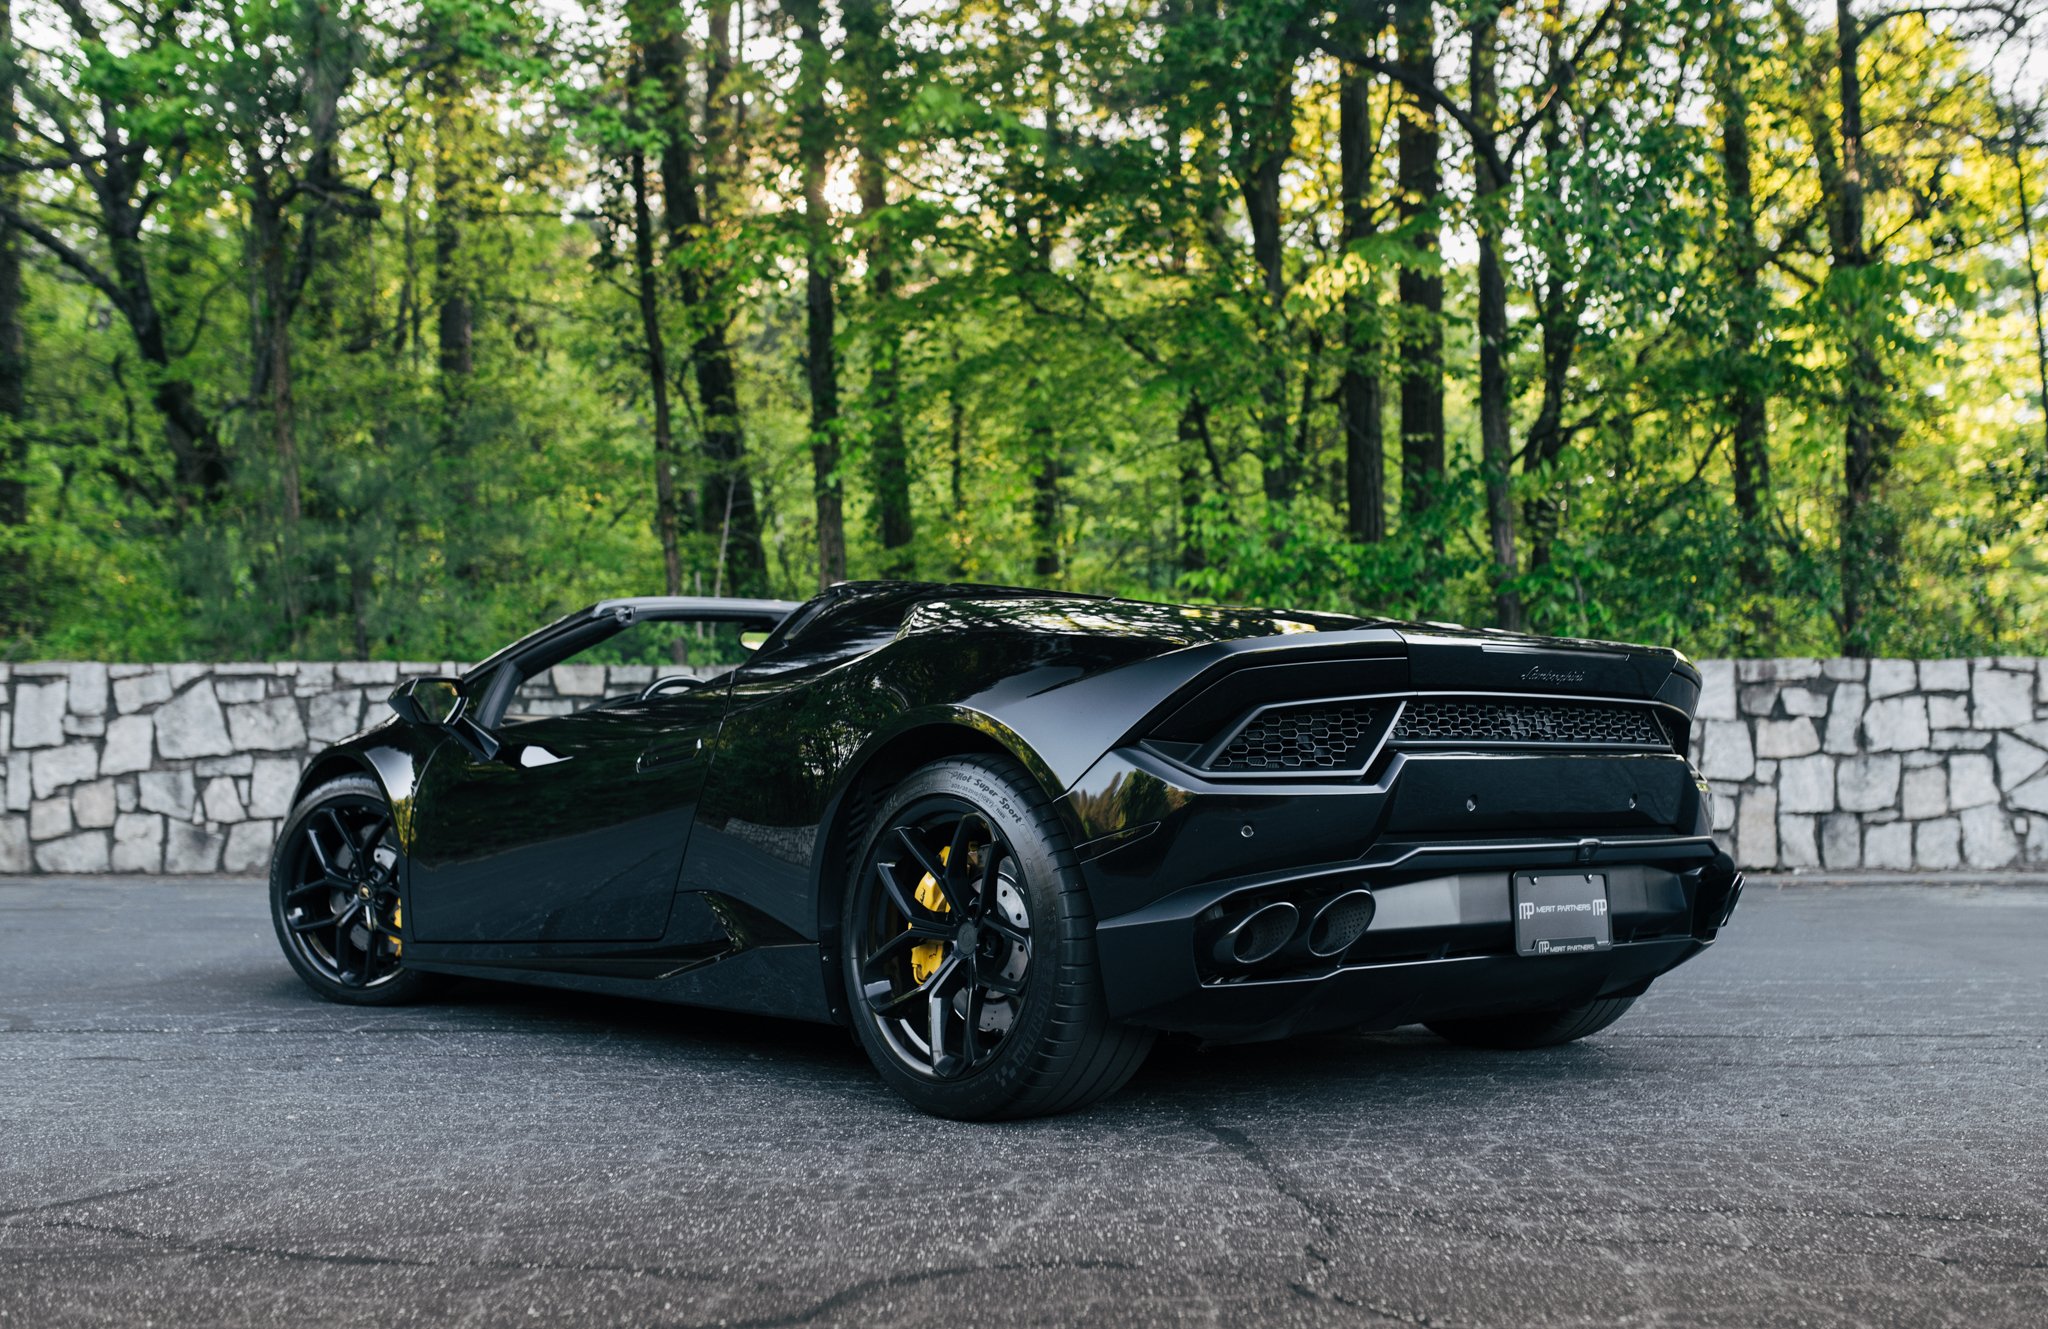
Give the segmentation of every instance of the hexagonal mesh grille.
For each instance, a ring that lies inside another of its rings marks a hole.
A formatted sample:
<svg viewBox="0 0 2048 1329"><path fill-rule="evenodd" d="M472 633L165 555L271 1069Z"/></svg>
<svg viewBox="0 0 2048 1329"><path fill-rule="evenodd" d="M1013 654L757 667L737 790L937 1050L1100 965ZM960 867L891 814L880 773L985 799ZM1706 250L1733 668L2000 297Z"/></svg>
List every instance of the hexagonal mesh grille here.
<svg viewBox="0 0 2048 1329"><path fill-rule="evenodd" d="M1560 746L1606 745L1669 748L1669 740L1652 713L1643 707L1585 702L1499 700L1475 698L1411 699L1396 724L1391 740L1396 744L1446 743L1555 745Z"/></svg>
<svg viewBox="0 0 2048 1329"><path fill-rule="evenodd" d="M1372 706L1355 703L1314 703L1267 710L1248 723L1210 763L1210 769L1221 771L1305 771L1354 769L1368 756L1377 733Z"/></svg>

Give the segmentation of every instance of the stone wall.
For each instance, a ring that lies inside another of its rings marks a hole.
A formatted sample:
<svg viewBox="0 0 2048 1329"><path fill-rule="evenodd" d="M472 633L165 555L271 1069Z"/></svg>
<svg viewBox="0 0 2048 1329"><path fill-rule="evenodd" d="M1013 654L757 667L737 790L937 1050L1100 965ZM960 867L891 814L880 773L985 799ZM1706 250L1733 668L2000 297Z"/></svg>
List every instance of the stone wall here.
<svg viewBox="0 0 2048 1329"><path fill-rule="evenodd" d="M2048 667L2034 658L2003 657L1968 660L1764 660L1707 662L1693 757L1716 791L1715 825L1745 869L1990 869L2048 865Z"/></svg>
<svg viewBox="0 0 2048 1329"><path fill-rule="evenodd" d="M1930 869L2048 866L2048 668L2033 658L1940 661L1764 660L1707 662L1694 757L1715 788L1715 827L1746 869ZM260 872L300 771L313 751L382 717L384 696L402 677L460 671L453 663L169 665L19 664L0 668L0 872ZM520 710L556 714L642 686L655 675L651 666L561 666L523 691Z"/></svg>
<svg viewBox="0 0 2048 1329"><path fill-rule="evenodd" d="M314 751L387 715L383 699L402 677L461 672L454 663L105 665L93 663L0 664L0 873L259 872L265 869L278 820L286 814L299 775ZM652 666L559 666L521 691L519 709L532 714L565 713L598 698L641 688L656 675Z"/></svg>

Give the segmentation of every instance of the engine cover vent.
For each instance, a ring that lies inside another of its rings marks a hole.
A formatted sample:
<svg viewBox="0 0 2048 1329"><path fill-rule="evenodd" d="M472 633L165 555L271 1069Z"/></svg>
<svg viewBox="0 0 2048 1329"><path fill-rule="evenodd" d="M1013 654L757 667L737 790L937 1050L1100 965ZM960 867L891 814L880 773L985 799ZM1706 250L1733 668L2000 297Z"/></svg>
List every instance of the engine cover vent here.
<svg viewBox="0 0 2048 1329"><path fill-rule="evenodd" d="M1480 746L1619 747L1670 751L1672 742L1649 708L1631 705L1576 701L1526 700L1479 697L1434 697L1410 699L1396 722L1390 741L1397 746L1476 745Z"/></svg>

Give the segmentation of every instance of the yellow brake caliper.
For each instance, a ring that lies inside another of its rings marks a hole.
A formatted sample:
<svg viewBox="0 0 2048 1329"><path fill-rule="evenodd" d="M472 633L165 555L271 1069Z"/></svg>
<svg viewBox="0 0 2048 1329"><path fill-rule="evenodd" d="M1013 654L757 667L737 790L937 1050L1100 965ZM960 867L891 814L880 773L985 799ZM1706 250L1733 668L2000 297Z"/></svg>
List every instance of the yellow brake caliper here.
<svg viewBox="0 0 2048 1329"><path fill-rule="evenodd" d="M921 985L937 972L944 959L945 948L943 941L927 940L912 947L910 959L913 981ZM925 873L915 887L914 898L921 905L937 913L948 913L951 909L940 886L933 874ZM947 862L951 846L944 846L939 850L942 864Z"/></svg>

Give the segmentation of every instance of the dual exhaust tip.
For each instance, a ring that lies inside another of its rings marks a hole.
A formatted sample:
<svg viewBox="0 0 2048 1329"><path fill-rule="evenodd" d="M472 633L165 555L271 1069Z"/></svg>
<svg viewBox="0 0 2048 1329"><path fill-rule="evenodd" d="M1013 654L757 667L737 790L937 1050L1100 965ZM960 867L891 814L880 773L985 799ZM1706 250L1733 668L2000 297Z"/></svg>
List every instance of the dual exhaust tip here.
<svg viewBox="0 0 2048 1329"><path fill-rule="evenodd" d="M1301 908L1288 901L1267 901L1227 918L1208 946L1212 958L1219 967L1235 971L1254 967L1285 953L1298 960L1332 958L1350 947L1371 923L1376 905L1371 891L1359 888L1342 893L1321 904L1303 924Z"/></svg>

